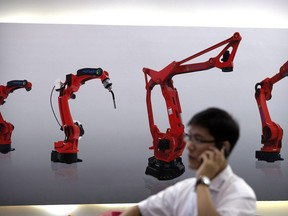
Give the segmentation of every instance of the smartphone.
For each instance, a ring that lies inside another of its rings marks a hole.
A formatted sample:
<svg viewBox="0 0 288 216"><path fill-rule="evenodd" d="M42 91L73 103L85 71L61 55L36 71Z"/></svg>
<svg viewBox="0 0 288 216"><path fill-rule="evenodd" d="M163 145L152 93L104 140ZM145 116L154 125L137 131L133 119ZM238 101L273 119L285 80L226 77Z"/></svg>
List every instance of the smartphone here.
<svg viewBox="0 0 288 216"><path fill-rule="evenodd" d="M225 145L221 142L216 142L215 144L216 148L220 150L220 152L223 147ZM225 147L224 152L225 157L229 156L228 155L227 149Z"/></svg>

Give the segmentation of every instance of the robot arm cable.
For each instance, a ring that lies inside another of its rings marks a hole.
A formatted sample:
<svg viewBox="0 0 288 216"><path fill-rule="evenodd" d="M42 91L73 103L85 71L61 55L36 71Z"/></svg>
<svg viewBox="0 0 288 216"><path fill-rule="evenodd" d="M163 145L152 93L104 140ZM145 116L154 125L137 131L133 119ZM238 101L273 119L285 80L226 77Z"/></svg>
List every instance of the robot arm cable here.
<svg viewBox="0 0 288 216"><path fill-rule="evenodd" d="M55 119L56 119L57 122L60 127L60 130L63 130L62 126L59 121L56 115L54 110L52 101L53 95L54 89L55 91L55 86L53 86L53 87L50 94L50 104L52 111L53 114Z"/></svg>
<svg viewBox="0 0 288 216"><path fill-rule="evenodd" d="M116 108L116 104L114 92L111 90L110 91L112 95L113 103L115 110Z"/></svg>

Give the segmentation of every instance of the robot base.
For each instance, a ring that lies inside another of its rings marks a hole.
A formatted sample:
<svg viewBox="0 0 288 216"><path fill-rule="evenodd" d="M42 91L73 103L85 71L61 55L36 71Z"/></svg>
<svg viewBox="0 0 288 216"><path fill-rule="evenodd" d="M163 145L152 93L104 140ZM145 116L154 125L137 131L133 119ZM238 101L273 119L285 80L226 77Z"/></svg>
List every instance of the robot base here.
<svg viewBox="0 0 288 216"><path fill-rule="evenodd" d="M263 161L270 162L274 162L280 160L285 160L282 158L281 157L280 153L274 152L270 152L256 151L255 154L255 156L258 160Z"/></svg>
<svg viewBox="0 0 288 216"><path fill-rule="evenodd" d="M51 161L56 162L71 164L71 163L82 162L82 160L77 158L77 153L58 153L58 152L53 150L51 153Z"/></svg>
<svg viewBox="0 0 288 216"><path fill-rule="evenodd" d="M181 157L176 158L174 161L169 162L165 162L158 160L153 156L148 159L148 165L145 172L146 175L150 175L158 179L159 180L170 180L180 176L185 172L185 166L183 165Z"/></svg>
<svg viewBox="0 0 288 216"><path fill-rule="evenodd" d="M0 152L4 154L6 154L11 151L14 151L15 149L16 148L11 148L11 144L0 144Z"/></svg>

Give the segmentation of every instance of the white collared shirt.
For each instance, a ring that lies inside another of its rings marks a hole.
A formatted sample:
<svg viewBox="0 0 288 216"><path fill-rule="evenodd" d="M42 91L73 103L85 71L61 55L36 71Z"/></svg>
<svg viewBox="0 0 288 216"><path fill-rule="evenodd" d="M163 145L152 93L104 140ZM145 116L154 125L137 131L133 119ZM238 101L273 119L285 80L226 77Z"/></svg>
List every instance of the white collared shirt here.
<svg viewBox="0 0 288 216"><path fill-rule="evenodd" d="M211 181L210 190L214 205L218 212L222 216L250 216L255 215L256 209L256 197L254 192L250 186L241 178L234 174L229 164L222 172ZM143 216L198 216L197 203L197 196L195 189L196 178L190 178L179 182L154 195L153 195L142 201L138 205Z"/></svg>

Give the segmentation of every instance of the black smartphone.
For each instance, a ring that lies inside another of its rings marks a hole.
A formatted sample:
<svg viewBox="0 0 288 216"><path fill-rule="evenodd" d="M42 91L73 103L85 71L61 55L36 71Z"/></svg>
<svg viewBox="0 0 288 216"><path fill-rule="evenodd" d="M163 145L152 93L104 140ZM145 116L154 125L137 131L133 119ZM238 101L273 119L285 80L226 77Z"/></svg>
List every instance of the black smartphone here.
<svg viewBox="0 0 288 216"><path fill-rule="evenodd" d="M220 152L223 147L225 145L221 142L216 142L215 144L216 148L220 150ZM228 155L227 149L225 147L224 152L225 157L229 156Z"/></svg>

